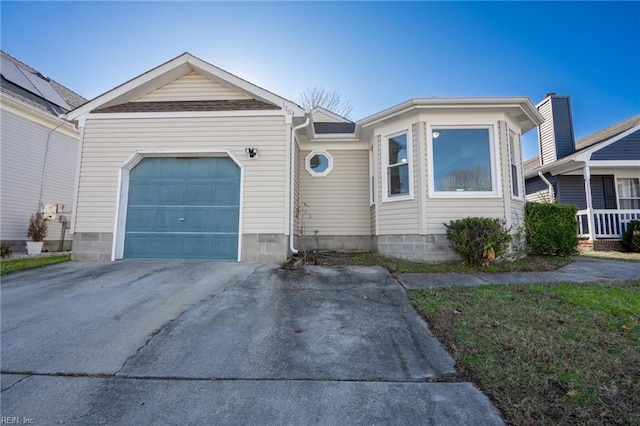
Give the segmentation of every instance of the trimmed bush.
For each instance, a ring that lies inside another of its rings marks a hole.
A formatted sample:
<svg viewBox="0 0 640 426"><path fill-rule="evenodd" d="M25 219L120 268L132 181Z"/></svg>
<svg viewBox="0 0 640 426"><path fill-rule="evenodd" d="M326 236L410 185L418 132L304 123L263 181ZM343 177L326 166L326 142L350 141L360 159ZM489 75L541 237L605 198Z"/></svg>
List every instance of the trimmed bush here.
<svg viewBox="0 0 640 426"><path fill-rule="evenodd" d="M624 248L628 251L635 252L640 252L640 220L632 220L628 225L626 231L622 235L622 244Z"/></svg>
<svg viewBox="0 0 640 426"><path fill-rule="evenodd" d="M527 242L530 252L538 254L545 254L566 256L575 253L578 240L577 236L578 224L576 217L578 208L574 205L554 203L527 203L525 209L525 230L527 238Z"/></svg>
<svg viewBox="0 0 640 426"><path fill-rule="evenodd" d="M463 259L469 266L476 267L481 265L488 266L490 261L493 259L502 257L506 252L509 244L512 238L505 226L504 220L492 218L473 217L469 217L464 219L454 220L445 225L447 229L447 237L452 243L452 247Z"/></svg>

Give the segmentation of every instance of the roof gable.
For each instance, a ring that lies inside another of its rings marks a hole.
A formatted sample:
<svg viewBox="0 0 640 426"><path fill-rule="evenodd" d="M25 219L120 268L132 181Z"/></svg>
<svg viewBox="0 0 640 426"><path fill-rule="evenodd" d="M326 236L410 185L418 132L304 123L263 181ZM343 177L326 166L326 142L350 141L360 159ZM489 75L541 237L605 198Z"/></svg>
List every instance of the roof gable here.
<svg viewBox="0 0 640 426"><path fill-rule="evenodd" d="M252 97L246 93L207 77L193 70L192 72L169 83L137 99L132 102L161 102L184 101L237 100L244 99L252 99Z"/></svg>
<svg viewBox="0 0 640 426"><path fill-rule="evenodd" d="M213 84L208 87L210 94L223 86L238 99L238 96L245 95L247 99L252 99L274 105L283 110L283 114L298 115L304 115L304 109L290 101L197 58L188 53L185 53L97 97L67 114L68 118L74 120L86 115L95 110L136 101L149 102L149 99L142 99L148 95L154 93L161 96L166 96L170 88L169 85L176 82L193 73L197 75L189 77L176 85L183 85L191 80L196 80L202 83L201 76L211 80ZM170 98L175 102L175 98Z"/></svg>
<svg viewBox="0 0 640 426"><path fill-rule="evenodd" d="M311 111L313 118L314 122L322 122L345 123L353 123L349 120L323 107L317 106L312 109Z"/></svg>

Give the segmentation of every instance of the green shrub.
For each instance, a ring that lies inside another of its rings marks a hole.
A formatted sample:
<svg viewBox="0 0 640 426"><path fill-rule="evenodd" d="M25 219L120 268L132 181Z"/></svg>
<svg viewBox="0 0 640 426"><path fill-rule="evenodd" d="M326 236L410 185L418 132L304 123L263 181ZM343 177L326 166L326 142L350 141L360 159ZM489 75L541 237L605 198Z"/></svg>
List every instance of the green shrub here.
<svg viewBox="0 0 640 426"><path fill-rule="evenodd" d="M640 220L632 220L628 225L626 231L622 235L622 242L623 246L627 251L636 252L640 252Z"/></svg>
<svg viewBox="0 0 640 426"><path fill-rule="evenodd" d="M445 225L447 229L447 238L452 242L452 247L463 259L468 265L474 267L482 265L487 266L492 259L499 258L504 255L512 238L505 226L504 220L492 218L473 217L469 217L465 219L454 220Z"/></svg>
<svg viewBox="0 0 640 426"><path fill-rule="evenodd" d="M529 250L533 253L540 254L546 254L566 256L575 253L578 241L577 234L578 226L576 215L578 208L574 205L554 203L527 203L525 210L525 228Z"/></svg>
<svg viewBox="0 0 640 426"><path fill-rule="evenodd" d="M13 252L12 246L7 243L2 243L0 246L0 256L3 258L10 258Z"/></svg>

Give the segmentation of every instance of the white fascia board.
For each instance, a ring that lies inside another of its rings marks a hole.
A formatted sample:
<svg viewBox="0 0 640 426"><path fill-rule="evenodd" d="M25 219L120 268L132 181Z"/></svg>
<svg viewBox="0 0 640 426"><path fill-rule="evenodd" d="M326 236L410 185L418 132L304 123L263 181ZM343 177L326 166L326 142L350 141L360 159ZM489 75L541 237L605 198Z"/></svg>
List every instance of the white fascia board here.
<svg viewBox="0 0 640 426"><path fill-rule="evenodd" d="M501 97L499 98L419 98L410 100L360 120L356 123L360 127L366 127L374 125L382 121L415 109L447 110L475 108L479 109L494 108L516 108L520 109L535 126L540 124L545 120L527 97L513 97L505 98Z"/></svg>
<svg viewBox="0 0 640 426"><path fill-rule="evenodd" d="M57 131L75 139L79 139L79 130L75 127L73 123L63 118L54 116L40 109L0 92L0 106L7 111L17 115L23 118L36 123L50 129L57 129Z"/></svg>
<svg viewBox="0 0 640 426"><path fill-rule="evenodd" d="M546 173L549 172L553 175L561 174L564 171L580 168L583 166L584 162L576 162L575 158L569 157L544 166L536 168L524 174L526 179L533 177L538 176L538 172Z"/></svg>
<svg viewBox="0 0 640 426"><path fill-rule="evenodd" d="M634 167L640 169L640 160L591 160L585 163L591 167L605 167L609 168L626 167Z"/></svg>
<svg viewBox="0 0 640 426"><path fill-rule="evenodd" d="M575 157L577 161L590 161L591 155L595 152L606 147L631 134L639 130L640 130L640 125L637 125L620 134L613 137L603 142L600 142L591 147L588 148ZM607 159L602 161L608 161ZM613 159L609 161L614 161Z"/></svg>
<svg viewBox="0 0 640 426"><path fill-rule="evenodd" d="M357 140L311 140L313 141L299 143L300 149L303 150L316 150L320 149L329 150L366 150L370 149L370 145L368 142L364 142Z"/></svg>

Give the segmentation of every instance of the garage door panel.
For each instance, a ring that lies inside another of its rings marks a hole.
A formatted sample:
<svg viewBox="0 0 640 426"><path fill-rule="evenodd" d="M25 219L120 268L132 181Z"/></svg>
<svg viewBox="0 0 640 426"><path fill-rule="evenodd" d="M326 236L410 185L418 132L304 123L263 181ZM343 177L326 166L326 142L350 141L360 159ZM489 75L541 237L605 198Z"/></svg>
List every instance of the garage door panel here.
<svg viewBox="0 0 640 426"><path fill-rule="evenodd" d="M239 185L235 182L218 182L215 184L214 199L214 204L219 205L234 205L236 202L236 196L239 192Z"/></svg>
<svg viewBox="0 0 640 426"><path fill-rule="evenodd" d="M233 161L223 161L218 164L216 168L212 172L212 178L217 179L239 180L240 175L240 171Z"/></svg>
<svg viewBox="0 0 640 426"><path fill-rule="evenodd" d="M185 184L185 204L194 205L213 205L215 202L215 186L210 182L194 182Z"/></svg>
<svg viewBox="0 0 640 426"><path fill-rule="evenodd" d="M233 233L237 231L237 225L238 221L239 209L235 208L223 208L221 207L219 208L212 209L212 222L215 223L215 232L220 232Z"/></svg>
<svg viewBox="0 0 640 426"><path fill-rule="evenodd" d="M126 227L124 256L138 258L169 258L233 260L237 259L239 218L240 170L231 159L224 157L186 159L170 158L145 158L130 173L130 188ZM138 166L142 172L137 173Z"/></svg>
<svg viewBox="0 0 640 426"><path fill-rule="evenodd" d="M158 199L156 204L163 205L174 205L176 206L183 205L183 194L184 184L181 182L158 182L156 187L157 189Z"/></svg>
<svg viewBox="0 0 640 426"><path fill-rule="evenodd" d="M157 194L155 190L157 184L153 182L141 182L135 181L129 184L129 195L128 200L130 205L147 204L157 204Z"/></svg>

